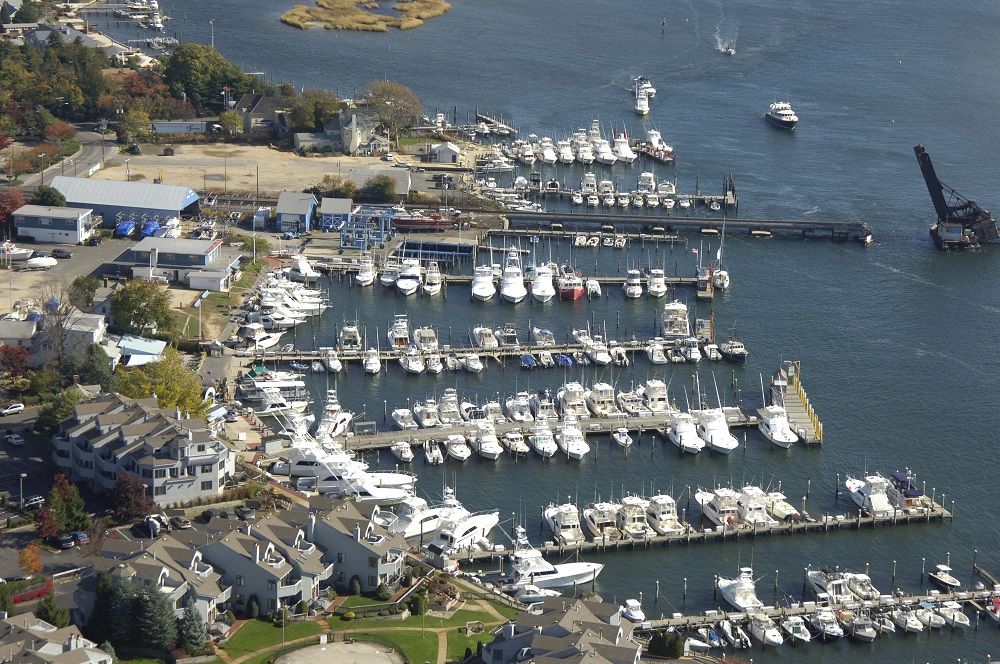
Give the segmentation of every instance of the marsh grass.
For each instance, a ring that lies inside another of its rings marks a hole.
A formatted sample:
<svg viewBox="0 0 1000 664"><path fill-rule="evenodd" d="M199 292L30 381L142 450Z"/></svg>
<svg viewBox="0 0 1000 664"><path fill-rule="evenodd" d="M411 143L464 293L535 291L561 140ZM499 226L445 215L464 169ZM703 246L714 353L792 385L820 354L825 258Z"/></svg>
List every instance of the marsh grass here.
<svg viewBox="0 0 1000 664"><path fill-rule="evenodd" d="M304 30L313 27L323 27L327 29L378 32L387 32L391 27L403 30L419 27L427 19L442 15L453 7L443 0L413 0L394 4L393 9L401 15L373 13L380 8L378 3L370 0L360 3L355 0L317 0L317 6L296 5L281 17L281 22Z"/></svg>

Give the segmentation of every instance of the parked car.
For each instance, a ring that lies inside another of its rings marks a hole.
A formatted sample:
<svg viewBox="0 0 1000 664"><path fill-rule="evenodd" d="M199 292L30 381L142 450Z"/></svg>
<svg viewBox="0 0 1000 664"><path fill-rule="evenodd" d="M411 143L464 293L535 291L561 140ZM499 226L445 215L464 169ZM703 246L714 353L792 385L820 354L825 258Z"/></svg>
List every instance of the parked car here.
<svg viewBox="0 0 1000 664"><path fill-rule="evenodd" d="M31 510L37 510L45 504L45 497L38 495L33 495L25 498L23 503L24 509Z"/></svg>
<svg viewBox="0 0 1000 664"><path fill-rule="evenodd" d="M188 529L192 527L191 521L185 517L179 515L171 518L171 523L175 528L180 529Z"/></svg>
<svg viewBox="0 0 1000 664"><path fill-rule="evenodd" d="M226 412L225 421L228 423L235 423L239 421L238 413L234 410L230 410Z"/></svg>
<svg viewBox="0 0 1000 664"><path fill-rule="evenodd" d="M231 520L236 520L240 517L233 511L225 509L220 511L218 516L221 518Z"/></svg>
<svg viewBox="0 0 1000 664"><path fill-rule="evenodd" d="M240 506L235 508L235 513L241 520L246 521L251 521L255 519L255 512L251 508L244 506Z"/></svg>
<svg viewBox="0 0 1000 664"><path fill-rule="evenodd" d="M10 445L15 446L23 446L25 442L24 438L18 434L7 434L4 438L5 442Z"/></svg>
<svg viewBox="0 0 1000 664"><path fill-rule="evenodd" d="M98 246L102 244L103 240L102 236L98 235L93 235L87 242L87 246Z"/></svg>
<svg viewBox="0 0 1000 664"><path fill-rule="evenodd" d="M5 416L9 415L22 413L24 411L25 407L23 403L12 403L0 409L0 416Z"/></svg>
<svg viewBox="0 0 1000 664"><path fill-rule="evenodd" d="M73 254L68 250L61 248L56 248L51 251L51 257L59 259L68 259L72 258Z"/></svg>
<svg viewBox="0 0 1000 664"><path fill-rule="evenodd" d="M69 533L64 533L53 538L52 543L55 547L64 550L72 548L76 545L76 541L73 535Z"/></svg>
<svg viewBox="0 0 1000 664"><path fill-rule="evenodd" d="M221 516L221 511L214 508L210 508L203 511L201 515L202 519L207 523L212 519Z"/></svg>
<svg viewBox="0 0 1000 664"><path fill-rule="evenodd" d="M75 531L68 534L73 537L73 538L76 545L82 545L89 544L90 540L88 533L81 531Z"/></svg>

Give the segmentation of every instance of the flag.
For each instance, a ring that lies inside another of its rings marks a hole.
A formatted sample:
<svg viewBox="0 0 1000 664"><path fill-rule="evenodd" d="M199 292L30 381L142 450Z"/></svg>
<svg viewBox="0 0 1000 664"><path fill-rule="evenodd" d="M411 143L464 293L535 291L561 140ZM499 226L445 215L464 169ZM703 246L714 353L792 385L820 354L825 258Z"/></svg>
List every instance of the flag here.
<svg viewBox="0 0 1000 664"><path fill-rule="evenodd" d="M698 249L696 248L692 248L692 252L695 254L698 254Z"/></svg>

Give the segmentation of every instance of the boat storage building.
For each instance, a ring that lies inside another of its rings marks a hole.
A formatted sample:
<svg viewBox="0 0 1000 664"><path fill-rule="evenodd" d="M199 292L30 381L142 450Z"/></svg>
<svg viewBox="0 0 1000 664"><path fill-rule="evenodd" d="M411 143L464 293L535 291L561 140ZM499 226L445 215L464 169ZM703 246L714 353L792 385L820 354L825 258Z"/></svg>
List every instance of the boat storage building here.
<svg viewBox="0 0 1000 664"><path fill-rule="evenodd" d="M62 176L56 176L51 185L65 197L67 207L92 209L95 215L102 215L104 227L113 227L118 223L119 215L123 218L133 217L137 222L144 214L147 219L157 218L162 221L198 212L199 195L192 189L185 186L135 182L129 182Z"/></svg>

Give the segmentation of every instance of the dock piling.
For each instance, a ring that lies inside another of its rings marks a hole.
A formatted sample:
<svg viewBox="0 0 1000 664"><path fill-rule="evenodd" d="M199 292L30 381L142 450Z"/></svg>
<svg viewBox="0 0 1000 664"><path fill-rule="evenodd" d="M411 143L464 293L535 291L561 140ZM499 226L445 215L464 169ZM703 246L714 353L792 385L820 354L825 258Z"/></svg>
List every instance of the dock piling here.
<svg viewBox="0 0 1000 664"><path fill-rule="evenodd" d="M895 559L892 562L892 577L891 584L893 584L894 586L896 575L896 567L897 563Z"/></svg>

